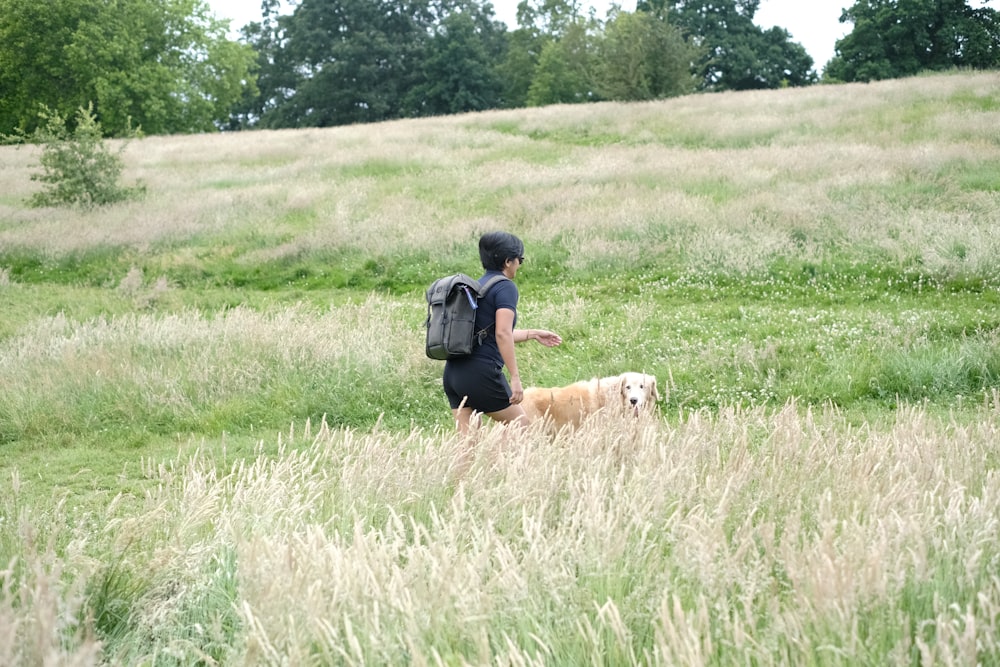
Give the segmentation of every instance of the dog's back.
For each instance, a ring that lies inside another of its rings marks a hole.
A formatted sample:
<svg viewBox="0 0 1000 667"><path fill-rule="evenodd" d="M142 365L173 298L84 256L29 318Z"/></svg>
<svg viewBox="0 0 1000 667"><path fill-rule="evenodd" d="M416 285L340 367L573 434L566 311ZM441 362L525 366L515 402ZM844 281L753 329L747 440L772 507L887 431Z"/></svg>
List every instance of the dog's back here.
<svg viewBox="0 0 1000 667"><path fill-rule="evenodd" d="M522 405L529 418L533 421L548 417L554 427L559 428L568 424L575 428L579 426L585 416L598 409L599 392L597 390L598 378L581 381L562 387L545 388L541 387L530 387L525 389Z"/></svg>
<svg viewBox="0 0 1000 667"><path fill-rule="evenodd" d="M638 414L639 410L651 407L658 397L655 377L643 374L630 372L619 375L581 381L562 387L530 387L525 389L522 405L531 422L547 417L555 430L567 425L577 428L586 417L605 407L619 407L624 411Z"/></svg>

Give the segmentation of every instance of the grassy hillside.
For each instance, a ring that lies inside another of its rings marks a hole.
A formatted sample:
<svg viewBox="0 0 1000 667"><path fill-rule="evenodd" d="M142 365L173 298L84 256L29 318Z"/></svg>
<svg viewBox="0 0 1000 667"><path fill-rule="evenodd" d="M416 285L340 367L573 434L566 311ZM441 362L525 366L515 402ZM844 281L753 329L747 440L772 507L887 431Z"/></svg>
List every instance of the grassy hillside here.
<svg viewBox="0 0 1000 667"><path fill-rule="evenodd" d="M1000 348L1000 74L956 73L872 84L688 97L653 103L548 107L330 129L144 138L127 145L125 180L145 183L145 199L95 210L30 209L37 150L0 146L0 601L0 628L11 629L0 663L33 663L53 651L68 662L272 664L290 656L297 663L583 664L603 656L613 664L889 664L989 662L998 657L995 517L985 510L997 497ZM510 230L526 241L518 325L558 330L566 342L555 350L529 344L518 349L525 384L550 385L630 370L654 373L668 394L656 419L640 424L605 421L554 444L537 432L505 444L502 431L486 431L468 479L453 479L457 443L440 385L441 364L423 357L424 288L437 276L457 271L478 275L477 236L495 227Z"/></svg>
<svg viewBox="0 0 1000 667"><path fill-rule="evenodd" d="M0 443L36 445L56 434L70 441L95 437L140 445L150 436L239 433L327 415L332 423L368 427L380 418L394 428L447 423L447 411L434 385L441 366L422 358L423 289L436 276L458 270L477 273L476 239L485 229L506 228L526 239L529 265L519 275L523 296L520 324L557 329L568 343L556 352L524 348L528 382L551 384L642 368L673 384L669 406L782 404L791 397L860 409L893 407L898 399L947 405L977 401L998 379L1000 165L998 77L996 73L947 75L864 85L690 97L648 104L562 106L333 129L146 138L128 145L126 179L148 185L144 201L93 211L25 209L35 153L29 148L4 147L0 213L0 267L5 316L0 324Z"/></svg>
<svg viewBox="0 0 1000 667"><path fill-rule="evenodd" d="M20 283L101 287L120 282L134 266L151 281L163 276L172 288L304 291L350 288L401 293L425 284L429 274L475 264L470 245L482 229L502 226L522 234L531 246L534 272L524 278L542 288L556 278L587 287L630 271L646 284L663 280L705 283L726 279L841 275L902 278L921 274L939 280L997 281L993 227L997 207L996 74L940 76L862 85L690 97L654 103L561 106L332 129L148 138L129 144L127 180L147 183L150 195L141 203L88 213L24 209L22 203L36 185L28 178L35 155L30 149L4 148L1 249L10 280Z"/></svg>

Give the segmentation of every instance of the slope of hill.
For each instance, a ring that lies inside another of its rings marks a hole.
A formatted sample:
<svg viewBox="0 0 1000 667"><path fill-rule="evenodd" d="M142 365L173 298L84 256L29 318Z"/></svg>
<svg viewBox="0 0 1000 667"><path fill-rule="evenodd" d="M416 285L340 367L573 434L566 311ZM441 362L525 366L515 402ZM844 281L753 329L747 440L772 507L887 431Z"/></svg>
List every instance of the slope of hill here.
<svg viewBox="0 0 1000 667"><path fill-rule="evenodd" d="M958 73L878 84L693 97L648 104L554 107L325 130L146 138L128 145L126 178L147 184L145 200L88 211L25 208L35 151L0 147L0 664L448 664L778 665L997 664L1000 654L997 514L1000 416L1000 80L996 73ZM441 365L423 357L424 286L443 272L477 272L476 236L499 226L524 237L528 260L519 273L519 324L556 329L566 341L560 348L518 347L525 382L542 386L636 369L657 375L665 398L658 413L634 420L603 414L572 434L483 428L469 441L457 436L440 387Z"/></svg>

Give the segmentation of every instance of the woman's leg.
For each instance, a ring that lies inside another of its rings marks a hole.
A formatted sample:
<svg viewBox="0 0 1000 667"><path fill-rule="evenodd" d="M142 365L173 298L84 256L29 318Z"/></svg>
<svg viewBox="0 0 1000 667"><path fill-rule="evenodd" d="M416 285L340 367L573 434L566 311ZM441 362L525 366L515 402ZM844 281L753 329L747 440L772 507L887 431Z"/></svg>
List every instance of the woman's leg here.
<svg viewBox="0 0 1000 667"><path fill-rule="evenodd" d="M487 413L488 416L496 421L506 424L516 423L520 426L526 426L530 424L530 419L525 412L521 405L509 405L508 407L496 412Z"/></svg>
<svg viewBox="0 0 1000 667"><path fill-rule="evenodd" d="M474 440L473 425L478 426L480 417L474 409L462 406L453 410L453 414L461 439L459 452L451 467L451 475L453 479L459 480L468 472L473 460L473 450Z"/></svg>
<svg viewBox="0 0 1000 667"><path fill-rule="evenodd" d="M474 428L479 425L479 413L471 408L461 407L453 410L453 414L460 433L462 437L461 450L456 460L452 465L452 473L456 479L462 478L471 466L473 459L473 448L476 439L473 432ZM520 405L512 405L499 411L486 414L494 420L506 424L516 424L520 426L527 426L529 422L528 416Z"/></svg>
<svg viewBox="0 0 1000 667"><path fill-rule="evenodd" d="M471 408L463 406L452 410L455 422L460 433L467 436L469 433L472 422L475 417L475 411Z"/></svg>

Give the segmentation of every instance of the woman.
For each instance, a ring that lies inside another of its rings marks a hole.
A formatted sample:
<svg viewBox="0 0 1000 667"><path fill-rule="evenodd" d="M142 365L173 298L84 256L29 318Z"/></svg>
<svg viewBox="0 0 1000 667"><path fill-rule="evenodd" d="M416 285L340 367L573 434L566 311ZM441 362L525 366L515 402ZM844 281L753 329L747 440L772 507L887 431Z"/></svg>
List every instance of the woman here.
<svg viewBox="0 0 1000 667"><path fill-rule="evenodd" d="M475 415L482 412L498 422L528 424L528 418L521 405L523 390L513 344L533 339L547 347L559 345L562 341L560 336L550 331L533 329L515 329L519 292L513 280L524 261L524 244L518 237L506 232L492 232L481 236L479 243L480 260L486 272L479 280L482 285L492 276L500 274L511 280L500 280L480 299L476 317L476 330L488 332L468 357L448 360L444 367L443 386L460 432L466 434ZM509 382L502 372L505 365L510 376Z"/></svg>

